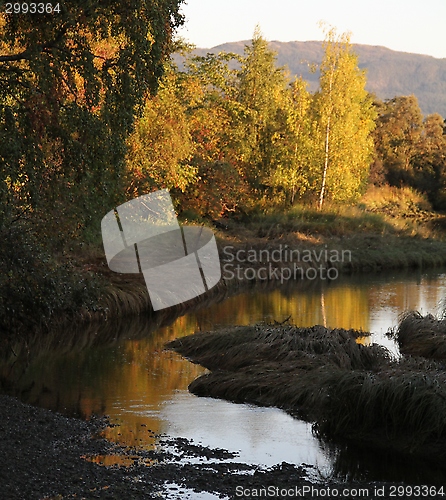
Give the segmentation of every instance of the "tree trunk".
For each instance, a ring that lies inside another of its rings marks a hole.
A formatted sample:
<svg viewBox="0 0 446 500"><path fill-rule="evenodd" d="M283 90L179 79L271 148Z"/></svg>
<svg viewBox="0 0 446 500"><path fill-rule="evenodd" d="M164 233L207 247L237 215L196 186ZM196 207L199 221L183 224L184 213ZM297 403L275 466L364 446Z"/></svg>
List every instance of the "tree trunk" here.
<svg viewBox="0 0 446 500"><path fill-rule="evenodd" d="M330 116L328 116L327 124L326 128L325 147L325 152L324 167L322 179L322 184L320 193L318 209L321 210L323 204L325 192L326 180L329 158L329 149L330 127Z"/></svg>

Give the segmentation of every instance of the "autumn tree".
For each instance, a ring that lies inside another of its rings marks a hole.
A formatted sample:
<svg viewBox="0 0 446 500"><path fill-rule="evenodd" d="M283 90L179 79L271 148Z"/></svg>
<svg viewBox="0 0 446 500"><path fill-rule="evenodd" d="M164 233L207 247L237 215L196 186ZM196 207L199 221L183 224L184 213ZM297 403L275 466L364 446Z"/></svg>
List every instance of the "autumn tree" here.
<svg viewBox="0 0 446 500"><path fill-rule="evenodd" d="M236 101L237 89L237 66L240 60L238 55L222 52L218 54L208 54L204 56L190 56L186 62L187 71L182 76L187 90L182 96L186 103L189 128L194 146L191 164L196 170L196 182L190 184L184 194L180 195L182 208L213 219L223 216L241 209L246 197L246 181L238 160L237 140L243 135L240 123L236 118L240 107Z"/></svg>
<svg viewBox="0 0 446 500"><path fill-rule="evenodd" d="M272 138L273 153L275 152L273 163L274 167L271 172L269 181L272 186L283 191L286 203L292 205L297 198L305 194L309 187L310 171L312 164L312 152L311 133L310 108L312 96L307 89L307 84L300 78L296 78L292 83L286 96L284 108L284 121L283 125Z"/></svg>
<svg viewBox="0 0 446 500"><path fill-rule="evenodd" d="M126 140L133 127L134 119L142 110L145 96L156 93L159 79L163 73L164 61L171 51L172 34L183 21L179 10L182 0L131 0L79 1L67 0L53 5L52 11L39 14L0 14L0 249L2 256L0 263L0 328L33 321L43 324L58 311L77 310L85 303L88 285L52 257L54 253L61 255L66 242L85 234L86 228L98 239L101 216L124 198Z"/></svg>
<svg viewBox="0 0 446 500"><path fill-rule="evenodd" d="M187 82L181 81L175 67L169 64L156 96L149 97L146 101L143 114L135 123L135 129L128 141L128 151L126 159L126 173L128 180L127 189L132 198L154 190L166 188L172 190L185 191L188 185L196 180L197 169L191 165L191 160L194 153L194 146L191 135L189 117L186 112L185 95L187 95Z"/></svg>
<svg viewBox="0 0 446 500"><path fill-rule="evenodd" d="M71 231L92 219L92 213L105 203L111 203L122 197L123 187L121 182L126 139L132 129L134 117L141 109L144 96L157 90L158 81L163 72L163 61L169 53L173 31L183 22L178 9L182 0L151 0L95 2L91 0L67 1L59 4L60 12L31 15L1 14L0 68L0 136L2 141L0 195L0 209L5 217L8 211L17 214L32 208L33 215L45 219L45 228L53 218L73 217L73 223L65 229ZM95 222L99 223L101 217L94 215Z"/></svg>
<svg viewBox="0 0 446 500"><path fill-rule="evenodd" d="M446 144L445 125L442 117L437 114L429 115L424 119L415 96L400 96L393 99L388 100L380 105L376 129L374 133L375 139L376 157L375 161L381 170L381 178L390 185L397 186L409 186L426 194L434 207L442 210L446 205Z"/></svg>
<svg viewBox="0 0 446 500"><path fill-rule="evenodd" d="M324 57L320 67L320 87L314 96L312 109L314 116L313 120L314 160L319 166L319 170L313 179L313 187L318 193L318 208L322 208L325 199L336 201L351 201L358 197L367 179L373 151L373 141L371 135L374 125L374 111L371 98L365 89L366 78L365 72L359 69L357 57L353 52L348 33L338 36L334 29L329 29L324 44Z"/></svg>
<svg viewBox="0 0 446 500"><path fill-rule="evenodd" d="M438 114L427 115L423 123L423 129L421 151L414 160L415 180L416 184L426 193L434 208L440 210L446 210L446 124L442 117Z"/></svg>
<svg viewBox="0 0 446 500"><path fill-rule="evenodd" d="M381 103L378 107L378 115L374 134L376 153L375 161L379 163L386 181L392 185L398 186L410 183L413 176L412 164L420 150L423 133L423 117L415 96L399 96Z"/></svg>
<svg viewBox="0 0 446 500"><path fill-rule="evenodd" d="M282 132L287 120L286 111L289 102L288 97L288 80L283 68L276 67L276 54L268 48L268 43L262 36L258 26L255 31L250 45L246 46L239 77L239 89L237 99L239 106L236 121L242 134L238 137L237 144L239 159L248 181L256 197L262 196L270 182L272 173L278 165L277 161L284 143L281 139Z"/></svg>

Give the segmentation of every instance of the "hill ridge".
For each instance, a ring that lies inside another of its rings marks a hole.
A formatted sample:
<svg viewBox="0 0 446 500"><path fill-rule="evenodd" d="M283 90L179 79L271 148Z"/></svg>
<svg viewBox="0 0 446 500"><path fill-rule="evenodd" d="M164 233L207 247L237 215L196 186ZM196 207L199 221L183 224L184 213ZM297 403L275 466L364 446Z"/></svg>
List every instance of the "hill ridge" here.
<svg viewBox="0 0 446 500"><path fill-rule="evenodd" d="M359 67L367 70L367 90L374 93L381 99L386 99L401 95L415 95L418 99L423 115L438 113L446 118L446 58L436 58L429 55L398 51L379 45L352 44L354 50L358 57ZM281 42L274 40L269 42L270 47L277 53L277 66L287 66L292 76L296 75L301 76L308 82L311 91L315 91L318 86L318 74L310 71L309 64L316 64L321 61L323 53L322 42L318 40ZM209 52L216 53L223 51L242 54L245 46L250 43L250 39L224 43L210 48L198 48L194 50L197 55L204 55Z"/></svg>

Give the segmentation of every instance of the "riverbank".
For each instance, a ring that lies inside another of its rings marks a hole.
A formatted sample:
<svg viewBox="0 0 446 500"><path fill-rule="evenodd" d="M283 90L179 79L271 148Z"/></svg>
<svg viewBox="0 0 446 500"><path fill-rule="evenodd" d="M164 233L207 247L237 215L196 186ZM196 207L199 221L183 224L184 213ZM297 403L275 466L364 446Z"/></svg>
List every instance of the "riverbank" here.
<svg viewBox="0 0 446 500"><path fill-rule="evenodd" d="M171 311L186 311L206 301L208 297L228 296L254 285L264 284L281 285L294 281L307 282L336 280L341 274L366 273L378 273L386 270L425 269L446 266L446 241L405 235L381 234L370 232L360 233L350 232L340 236L303 233L276 225L264 235L265 223L258 227L254 221L253 225L230 223L223 228L215 229L220 258L222 278L217 286L204 295L171 309ZM85 311L84 317L89 320L146 314L151 312L150 300L142 275L130 275L114 273L108 269L105 258L98 253L88 262L84 264L89 270L93 270L103 283L96 312ZM280 236L272 232L281 230Z"/></svg>
<svg viewBox="0 0 446 500"><path fill-rule="evenodd" d="M222 219L213 222L181 216L181 224L206 224L215 232L220 257L222 278L219 285L205 295L227 293L256 283L275 282L280 285L292 281L334 280L341 274L351 273L380 272L385 270L422 269L446 266L446 215L433 212L422 196L408 189L382 188L369 190L357 206L337 206L327 207L322 211L297 206L291 209ZM112 315L141 313L150 310L150 302L142 276L120 275L109 271L100 250L87 264L108 282L100 299L100 308ZM189 307L205 299L199 296L184 307Z"/></svg>
<svg viewBox="0 0 446 500"><path fill-rule="evenodd" d="M332 280L345 273L379 272L392 269L424 269L446 266L446 215L432 212L424 198L408 189L382 188L370 191L357 206L328 206L322 211L296 206L287 210L251 213L213 221L180 215L179 219L182 225L195 224L206 225L214 231L219 251L222 277L219 284L209 292L168 311L179 314L207 300L208 296L225 296L255 284L272 283L282 284L292 281ZM57 329L67 323L83 324L143 314L152 316L152 306L142 274L127 274L113 273L108 267L99 233L93 243L73 242L60 253L42 256L26 242L26 250L32 257L21 258L10 275L6 272L6 281L0 291L4 296L0 328L14 336ZM28 268L20 269L23 262L27 263ZM48 269L40 269L42 261Z"/></svg>
<svg viewBox="0 0 446 500"><path fill-rule="evenodd" d="M385 483L347 483L317 480L317 471L309 465L296 466L285 462L269 468L237 462L235 454L221 449L212 449L198 445L182 438L162 437L160 449L144 450L137 447L126 448L118 447L100 437L101 431L107 424L105 419L87 422L62 416L56 413L26 405L8 396L0 396L0 497L10 500L39 500L46 499L59 500L71 498L138 499L194 500L204 493L214 495L206 498L250 498L266 488L279 492L281 498L328 496L327 491L344 492L343 498L357 498L357 489L368 490L368 498L376 498L373 494L378 488L382 491L404 486ZM101 464L107 457L120 458L126 465L105 466ZM437 498L432 494L424 498Z"/></svg>
<svg viewBox="0 0 446 500"><path fill-rule="evenodd" d="M176 484L182 484L181 480L191 488L195 480L200 487L209 488L201 491L212 491L212 485L218 485L214 491L220 491L222 495L224 491L229 491L229 487L224 485L229 484L233 489L235 485L243 485L247 487L251 484L248 473L241 477L240 474L235 467L230 468L225 464L220 464L209 466L183 466L178 464L165 464L163 473L159 472L161 474L160 478L167 477L172 487L171 493L173 494L181 490L174 490ZM267 480L273 482L267 484L290 484L295 483L300 484L297 479L301 476L294 466L288 465L276 467L271 473L271 476L261 476L264 485ZM150 498L147 492L150 489L148 485L151 480L156 485L162 483L157 483L157 481L162 481L162 479L157 479L154 475L154 478L145 480L146 482L145 489L142 488L135 493L132 490L131 494L126 491L122 493L123 490L115 494L115 498L120 498L120 494L125 498L129 497L134 498L139 498L137 495L147 495L140 498ZM71 349L74 343L74 338L76 334L73 335L73 341L66 342L66 337L62 334L55 335L58 332L54 332L54 343L59 342L59 345L68 351ZM138 474L141 475L147 474L146 466L140 468L137 464L138 469L132 469L132 471L121 472L127 477L131 477L138 481ZM83 494L85 498L94 498L94 495L103 495L104 498L113 498L110 488L109 488L99 493L87 491ZM84 346L88 345L88 342L96 342L101 343L105 339L98 332L88 340L81 340L81 342ZM23 448L23 443L20 443L18 448L22 449L22 457L29 454L31 457L33 452L31 448ZM256 471L257 469L250 466L243 465L240 465L242 471ZM38 426L31 431L38 436L41 432ZM144 335L148 335L148 331L140 332L141 333L135 332L135 336ZM162 316L158 316L150 319L150 324L153 320L158 321ZM132 289L132 283L128 281L127 285L130 293ZM46 475L45 469L42 467L41 472L42 476ZM48 436L48 439L51 440L51 434L44 434L48 431L44 431L43 434ZM273 474L283 475L283 477L280 481L276 478L280 477ZM177 493L177 497L184 499L184 495ZM24 421L26 422L30 420L30 416L26 416ZM203 457L205 457L207 452L200 449L200 453L203 451ZM118 336L117 330L113 330L112 334ZM122 318L122 322L129 321L129 318ZM87 483L91 490L93 488L92 483ZM111 321L113 325L119 326L117 322ZM116 454L116 450L111 449L111 452ZM165 311L166 315L171 313L171 311ZM113 475L111 481L117 480ZM263 472L258 472L258 475L265 473ZM256 484L262 484L261 480ZM23 498L29 498L26 494ZM144 461L144 456L147 457L147 455L142 455ZM14 357L14 352L10 354ZM154 474L159 474L156 470ZM325 488L327 483L323 483ZM85 455L85 453L78 452L81 454ZM33 467L32 463L29 468ZM126 482L123 487L127 486ZM181 314L179 310L177 314ZM161 475L165 473L165 477ZM120 488L119 484L116 488ZM12 410L12 415L15 415ZM109 338L111 342L113 339ZM181 443L177 443L181 446Z"/></svg>
<svg viewBox="0 0 446 500"><path fill-rule="evenodd" d="M60 500L72 498L120 500L124 498L139 499L193 500L201 498L243 499L268 495L283 498L308 498L341 496L353 500L359 495L372 499L384 498L393 493L399 497L415 488L407 483L328 481L318 476L318 471L312 466L304 464L298 466L284 462L269 468L238 462L235 454L222 449L212 449L198 445L183 438L160 437L160 449L146 450L135 447L128 448L118 447L100 437L106 422L105 418L86 422L27 405L7 396L0 396L0 496L9 500ZM444 486L431 484L424 487L422 497L428 499L444 498ZM107 457L119 459L127 465L102 466Z"/></svg>

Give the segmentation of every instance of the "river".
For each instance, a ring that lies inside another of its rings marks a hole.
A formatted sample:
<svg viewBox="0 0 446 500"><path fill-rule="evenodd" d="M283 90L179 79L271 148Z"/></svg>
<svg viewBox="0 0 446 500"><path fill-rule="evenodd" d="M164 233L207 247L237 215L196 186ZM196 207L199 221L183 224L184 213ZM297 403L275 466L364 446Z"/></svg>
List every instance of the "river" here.
<svg viewBox="0 0 446 500"><path fill-rule="evenodd" d="M148 447L161 446L154 433L191 439L198 444L239 452L235 460L269 466L283 462L313 465L318 475L325 477L346 477L364 480L379 480L432 482L432 468L386 455L377 455L367 450L346 449L320 442L313 436L310 425L274 408L264 408L193 396L187 390L188 384L206 370L162 348L169 340L201 330L205 331L226 326L281 322L289 318L289 322L301 326L320 324L330 327L354 328L372 333L371 337L363 337L363 343L376 342L386 346L396 357L399 350L385 334L396 325L401 314L409 310L438 314L445 309L446 287L446 273L437 271L424 272L416 271L405 273L389 271L380 275L342 276L331 282L314 281L275 289L254 288L174 319L155 329L144 317L121 321L117 335L117 323L112 321L107 325L101 325L101 339L107 329L107 342L94 342L95 325L70 337L72 346L65 344L62 332L59 348L40 346L37 353L27 357L26 362L11 364L4 360L1 369L3 390L19 397L24 401L69 415L88 418L93 414L108 415L112 423L120 424L107 430L107 438L118 443ZM112 457L105 463L112 463L116 459Z"/></svg>

